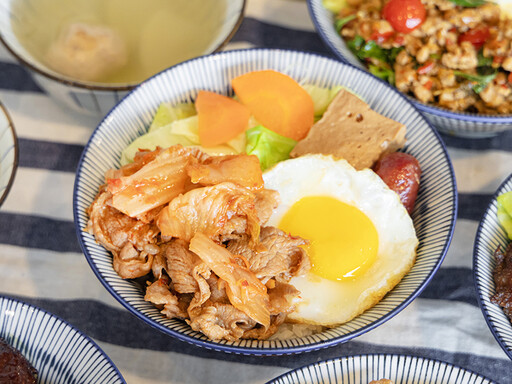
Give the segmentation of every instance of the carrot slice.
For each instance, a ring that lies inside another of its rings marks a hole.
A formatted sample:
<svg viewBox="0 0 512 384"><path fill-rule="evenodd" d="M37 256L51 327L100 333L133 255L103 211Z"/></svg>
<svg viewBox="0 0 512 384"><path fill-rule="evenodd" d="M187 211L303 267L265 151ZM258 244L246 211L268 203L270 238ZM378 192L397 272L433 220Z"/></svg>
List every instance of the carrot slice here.
<svg viewBox="0 0 512 384"><path fill-rule="evenodd" d="M232 87L243 104L247 106L258 122L267 128L283 136L298 140L304 139L314 122L314 106L311 96L292 78L282 73L271 70L264 70L246 73L232 80Z"/></svg>
<svg viewBox="0 0 512 384"><path fill-rule="evenodd" d="M198 127L200 143L203 147L212 147L232 140L247 128L250 115L249 109L240 103L228 97L213 92L205 91L200 91L196 99L196 108L198 115Z"/></svg>

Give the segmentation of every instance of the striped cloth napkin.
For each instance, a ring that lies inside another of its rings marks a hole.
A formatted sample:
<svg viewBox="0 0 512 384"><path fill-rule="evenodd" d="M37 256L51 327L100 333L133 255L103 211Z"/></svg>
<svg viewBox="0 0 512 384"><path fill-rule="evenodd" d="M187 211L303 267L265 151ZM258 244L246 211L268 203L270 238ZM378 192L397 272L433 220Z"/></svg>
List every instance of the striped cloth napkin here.
<svg viewBox="0 0 512 384"><path fill-rule="evenodd" d="M109 294L93 274L79 248L72 217L72 192L76 167L83 148L100 119L75 114L59 106L35 84L30 75L4 50L0 48L0 98L11 114L19 137L20 161L14 185L0 212L0 293L41 307L61 317L94 339L115 363L128 383L261 383L294 368L326 359L356 354L379 353L408 354L443 360L472 370L501 383L511 383L512 365L491 334L478 307L472 277L472 248L478 223L492 195L499 185L512 171L512 131L491 139L465 139L443 136L454 166L459 192L459 213L454 237L446 259L430 284L418 298L397 316L374 330L348 343L315 352L279 357L255 357L226 354L195 347L166 336L134 317ZM248 0L245 21L226 49L257 47L280 48L311 51L333 57L315 32L304 0Z"/></svg>

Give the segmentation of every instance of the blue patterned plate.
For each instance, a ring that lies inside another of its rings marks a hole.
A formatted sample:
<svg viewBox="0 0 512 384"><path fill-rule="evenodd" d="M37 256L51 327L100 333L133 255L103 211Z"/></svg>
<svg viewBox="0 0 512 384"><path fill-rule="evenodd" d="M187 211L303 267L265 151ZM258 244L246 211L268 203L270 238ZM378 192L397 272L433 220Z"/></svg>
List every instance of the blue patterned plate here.
<svg viewBox="0 0 512 384"><path fill-rule="evenodd" d="M504 250L509 242L505 231L500 225L497 218L497 196L504 193L512 190L512 173L502 184L497 190L484 214L477 231L473 255L473 267L474 279L478 295L477 298L485 319L492 333L507 355L512 359L512 324L503 311L498 305L491 303L490 299L495 293L495 285L493 277L493 273L496 263L493 255L499 245Z"/></svg>
<svg viewBox="0 0 512 384"><path fill-rule="evenodd" d="M18 145L17 138L13 123L9 116L7 111L0 101L0 207L6 198L13 183L18 163Z"/></svg>
<svg viewBox="0 0 512 384"><path fill-rule="evenodd" d="M6 340L8 344L19 350L38 371L38 384L72 384L87 383L116 384L125 383L124 379L112 362L94 342L75 328L50 313L20 301L0 296L0 337Z"/></svg>
<svg viewBox="0 0 512 384"><path fill-rule="evenodd" d="M493 136L505 131L512 129L512 115L488 115L469 113L455 112L428 104L423 103L412 97L409 98L415 105L437 129L446 133L458 136L476 138ZM323 0L307 0L309 12L316 29L321 38L331 51L341 60L366 70L365 66L361 62L350 50L341 36L339 35L334 26L334 15L322 5Z"/></svg>
<svg viewBox="0 0 512 384"><path fill-rule="evenodd" d="M343 342L362 334L386 321L406 307L424 288L441 264L451 240L456 216L457 196L453 170L445 148L437 133L407 99L383 82L355 67L313 54L281 50L255 49L226 52L198 58L173 67L148 80L132 92L113 109L94 132L83 153L77 172L74 193L74 215L77 232L82 249L95 274L114 297L139 318L168 334L197 345L229 352L253 354L283 354L314 350ZM343 84L363 97L377 111L408 126L406 151L417 157L423 169L421 184L413 218L419 240L416 263L399 285L374 307L346 324L311 336L282 341L262 341L244 340L237 342L213 342L195 332L183 321L165 319L152 304L144 301L142 288L135 282L121 279L113 269L111 255L84 230L88 219L86 211L104 180L104 174L108 169L120 166L119 160L122 149L138 136L146 132L159 104L165 100L174 103L192 101L199 90L204 89L231 95L230 80L243 73L262 69L273 69L287 74L301 83L311 83L324 87Z"/></svg>
<svg viewBox="0 0 512 384"><path fill-rule="evenodd" d="M359 355L325 361L309 365L289 372L267 383L268 384L296 384L317 383L358 384L368 384L371 380L387 379L391 380L396 384L411 384L424 383L447 384L490 384L492 381L468 370L441 361L417 357L398 355Z"/></svg>

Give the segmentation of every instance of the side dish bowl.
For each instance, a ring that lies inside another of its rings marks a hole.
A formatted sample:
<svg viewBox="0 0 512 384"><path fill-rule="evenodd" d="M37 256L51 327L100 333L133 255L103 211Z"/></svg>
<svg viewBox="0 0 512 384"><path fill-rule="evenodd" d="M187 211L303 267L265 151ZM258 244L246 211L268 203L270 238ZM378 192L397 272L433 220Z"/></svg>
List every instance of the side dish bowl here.
<svg viewBox="0 0 512 384"><path fill-rule="evenodd" d="M86 82L65 76L53 70L35 58L24 48L14 33L14 24L23 22L29 18L12 11L17 0L5 0L0 3L0 41L14 57L32 73L37 84L50 95L68 107L76 111L88 114L103 116L131 90L139 83L114 84ZM222 31L203 54L207 54L219 51L228 43L241 25L244 15L246 0L231 0L226 3L227 8L221 23ZM28 4L27 9L33 9L32 0L25 0ZM206 16L209 12L204 12Z"/></svg>
<svg viewBox="0 0 512 384"><path fill-rule="evenodd" d="M358 355L329 360L308 365L289 372L271 380L266 384L299 384L329 382L332 377L337 377L336 384L357 384L368 383L373 380L388 379L395 383L408 384L422 383L434 378L436 384L471 384L475 383L486 384L493 383L488 379L463 368L441 361L419 357L399 355Z"/></svg>
<svg viewBox="0 0 512 384"><path fill-rule="evenodd" d="M18 142L17 137L13 123L6 109L0 101L0 207L7 196L14 181L15 176L18 164L18 158L19 154L18 149Z"/></svg>
<svg viewBox="0 0 512 384"><path fill-rule="evenodd" d="M457 211L457 194L453 169L445 148L438 134L408 100L385 83L350 65L313 54L282 50L254 49L226 52L198 58L175 66L144 82L114 108L93 133L83 153L78 167L74 191L74 216L77 233L82 249L93 271L109 292L137 317L167 334L191 343L212 349L235 353L277 355L315 350L347 341L376 327L400 312L424 289L442 262L452 237ZM362 97L375 111L406 124L408 141L404 150L419 159L423 171L418 198L412 216L419 241L416 263L402 281L378 304L350 322L314 335L285 341L271 340L243 340L236 342L212 342L190 328L185 322L166 319L152 304L145 301L142 287L134 281L121 279L113 269L111 254L95 242L94 237L84 231L88 221L87 210L104 181L105 170L120 167L120 152L134 139L146 132L159 104L164 101L174 103L193 101L201 89L232 95L230 80L244 73L264 69L274 69L290 76L302 84L309 83L324 87L344 85Z"/></svg>
<svg viewBox="0 0 512 384"><path fill-rule="evenodd" d="M512 191L512 173L502 184L498 189L492 198L483 216L477 231L474 247L473 258L473 268L474 278L477 294L477 298L485 319L492 333L507 355L512 359L512 324L500 307L490 301L491 297L495 294L495 286L493 274L496 264L494 253L499 245L503 251L510 241L507 237L505 231L500 225L497 218L497 196L507 192Z"/></svg>
<svg viewBox="0 0 512 384"><path fill-rule="evenodd" d="M425 104L412 97L407 96L414 104L438 130L444 133L457 136L477 138L494 136L502 132L512 129L512 115L488 115L471 113L455 112L432 105ZM323 0L307 0L310 16L317 31L321 38L330 50L341 60L362 69L367 70L361 62L350 50L347 46L343 38L337 32L334 25L334 15L322 5Z"/></svg>
<svg viewBox="0 0 512 384"><path fill-rule="evenodd" d="M43 310L20 301L0 296L0 337L13 347L20 351L24 356L38 372L38 383L66 384L71 383L86 383L118 384L126 383L120 373L109 358L99 347L96 343L66 322Z"/></svg>

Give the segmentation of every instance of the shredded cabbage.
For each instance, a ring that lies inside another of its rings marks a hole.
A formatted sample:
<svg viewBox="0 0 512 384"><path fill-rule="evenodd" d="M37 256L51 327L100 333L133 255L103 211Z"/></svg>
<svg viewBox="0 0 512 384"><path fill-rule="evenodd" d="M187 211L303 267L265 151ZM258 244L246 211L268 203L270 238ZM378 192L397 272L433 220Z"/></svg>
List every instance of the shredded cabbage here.
<svg viewBox="0 0 512 384"><path fill-rule="evenodd" d="M336 14L338 14L341 10L347 6L347 1L345 0L323 0L322 3L325 8L330 11Z"/></svg>
<svg viewBox="0 0 512 384"><path fill-rule="evenodd" d="M271 167L281 161L288 159L291 151L297 143L296 141L278 134L260 125L246 131L247 144L246 149L246 154L254 154L259 158L261 168L263 171Z"/></svg>
<svg viewBox="0 0 512 384"><path fill-rule="evenodd" d="M510 240L512 240L512 191L500 195L497 198L497 214L498 220L505 230Z"/></svg>
<svg viewBox="0 0 512 384"><path fill-rule="evenodd" d="M180 103L174 106L169 103L161 103L154 117L151 125L148 131L149 133L157 129L167 125L177 120L185 119L185 118L193 116L197 114L193 103Z"/></svg>

